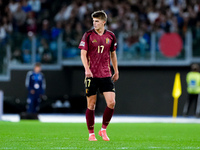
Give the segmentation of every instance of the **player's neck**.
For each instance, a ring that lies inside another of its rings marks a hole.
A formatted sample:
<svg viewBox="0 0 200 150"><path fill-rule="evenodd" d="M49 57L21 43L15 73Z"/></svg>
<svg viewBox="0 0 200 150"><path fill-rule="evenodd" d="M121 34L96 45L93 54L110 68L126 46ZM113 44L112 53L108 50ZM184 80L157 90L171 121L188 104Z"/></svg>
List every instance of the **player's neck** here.
<svg viewBox="0 0 200 150"><path fill-rule="evenodd" d="M103 35L103 34L105 30L104 28L100 28L100 29L95 30L99 35Z"/></svg>

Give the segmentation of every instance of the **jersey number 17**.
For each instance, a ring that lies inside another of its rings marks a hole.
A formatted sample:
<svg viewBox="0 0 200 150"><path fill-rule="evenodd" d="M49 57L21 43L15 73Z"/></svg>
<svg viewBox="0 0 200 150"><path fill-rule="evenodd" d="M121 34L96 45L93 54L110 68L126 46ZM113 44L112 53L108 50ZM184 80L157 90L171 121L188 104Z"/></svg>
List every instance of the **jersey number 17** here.
<svg viewBox="0 0 200 150"><path fill-rule="evenodd" d="M104 47L103 45L99 46L98 47L98 53L103 53Z"/></svg>

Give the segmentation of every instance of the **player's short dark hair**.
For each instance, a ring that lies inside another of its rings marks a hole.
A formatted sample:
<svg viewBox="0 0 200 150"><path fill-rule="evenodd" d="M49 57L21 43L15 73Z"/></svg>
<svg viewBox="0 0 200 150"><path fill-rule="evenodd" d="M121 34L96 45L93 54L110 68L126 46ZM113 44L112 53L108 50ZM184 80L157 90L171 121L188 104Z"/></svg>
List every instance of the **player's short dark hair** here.
<svg viewBox="0 0 200 150"><path fill-rule="evenodd" d="M37 62L38 63L35 63L34 67L41 67L41 63Z"/></svg>
<svg viewBox="0 0 200 150"><path fill-rule="evenodd" d="M97 18L103 20L107 22L107 14L102 10L98 10L100 11L96 11L92 13L91 17L93 18Z"/></svg>
<svg viewBox="0 0 200 150"><path fill-rule="evenodd" d="M197 64L192 64L191 67L192 72L193 71L197 71L198 73L199 69L199 65Z"/></svg>

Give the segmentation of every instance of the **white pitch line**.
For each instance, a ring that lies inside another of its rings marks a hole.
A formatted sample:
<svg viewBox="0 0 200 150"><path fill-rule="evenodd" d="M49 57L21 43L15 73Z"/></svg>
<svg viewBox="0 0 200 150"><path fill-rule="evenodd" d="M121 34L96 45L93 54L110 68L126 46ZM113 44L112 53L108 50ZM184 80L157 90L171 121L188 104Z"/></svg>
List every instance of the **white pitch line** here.
<svg viewBox="0 0 200 150"><path fill-rule="evenodd" d="M171 117L146 117L140 116L142 117L130 116L120 116L114 115L111 121L113 123L200 123L200 119L194 118L187 118L179 117L175 119ZM44 115L42 114L38 116L40 121L43 122L52 122L69 123L85 123L86 121L85 116L83 115ZM95 119L95 123L102 123L102 116L96 116Z"/></svg>
<svg viewBox="0 0 200 150"><path fill-rule="evenodd" d="M200 119L199 119L192 117L186 118L182 117L178 117L175 119L174 119L171 117L153 117L135 116L129 116L123 115L125 116L120 116L114 115L111 121L113 123L200 123ZM85 115L68 115L50 114L52 115L46 114L39 114L38 117L41 122L58 123L84 123L86 122ZM19 122L20 120L20 116L16 114L11 114L13 115L8 114L4 114L2 117L3 122L4 121ZM95 122L98 123L102 123L102 116L96 116L95 118Z"/></svg>
<svg viewBox="0 0 200 150"><path fill-rule="evenodd" d="M2 116L2 120L5 121L15 122L19 122L20 120L20 116L17 114L5 114L3 115Z"/></svg>

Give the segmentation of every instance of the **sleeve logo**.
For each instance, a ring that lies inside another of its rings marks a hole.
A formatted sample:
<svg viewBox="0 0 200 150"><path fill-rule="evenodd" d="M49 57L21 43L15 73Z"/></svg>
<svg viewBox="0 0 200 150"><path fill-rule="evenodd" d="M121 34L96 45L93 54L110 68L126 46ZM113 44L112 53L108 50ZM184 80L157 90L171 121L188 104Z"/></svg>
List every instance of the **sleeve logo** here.
<svg viewBox="0 0 200 150"><path fill-rule="evenodd" d="M117 46L117 43L115 43L114 46Z"/></svg>
<svg viewBox="0 0 200 150"><path fill-rule="evenodd" d="M79 46L85 46L85 42L83 41L82 40Z"/></svg>

